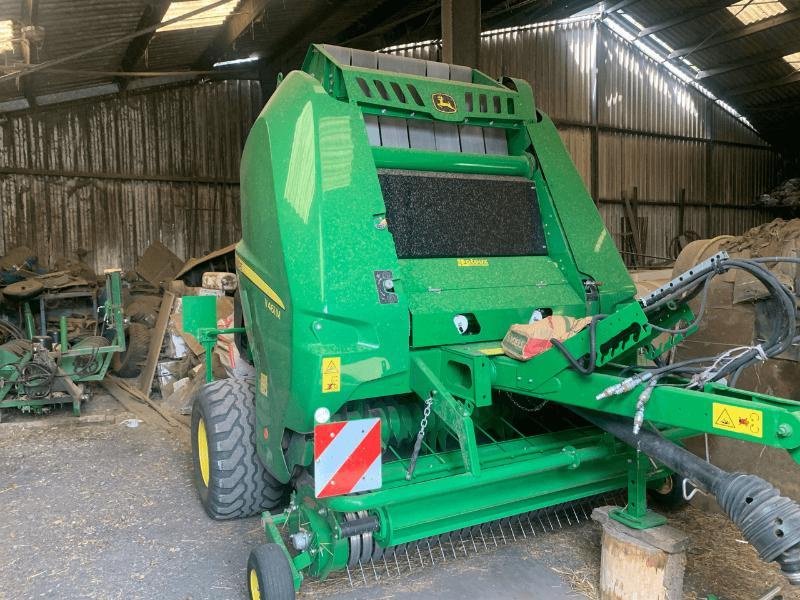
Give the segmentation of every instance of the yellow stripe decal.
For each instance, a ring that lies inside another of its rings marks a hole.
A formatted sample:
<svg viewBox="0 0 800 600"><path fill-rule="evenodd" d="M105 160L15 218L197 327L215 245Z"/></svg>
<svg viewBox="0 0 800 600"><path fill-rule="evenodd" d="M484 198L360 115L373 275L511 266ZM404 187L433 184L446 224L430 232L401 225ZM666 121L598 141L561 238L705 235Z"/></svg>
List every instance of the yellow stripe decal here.
<svg viewBox="0 0 800 600"><path fill-rule="evenodd" d="M236 262L238 270L246 277L283 310L285 310L285 305L277 293L248 265L240 258L237 255Z"/></svg>
<svg viewBox="0 0 800 600"><path fill-rule="evenodd" d="M497 347L495 348L485 348L480 350L481 353L487 356L496 356L504 354L504 351L502 347Z"/></svg>

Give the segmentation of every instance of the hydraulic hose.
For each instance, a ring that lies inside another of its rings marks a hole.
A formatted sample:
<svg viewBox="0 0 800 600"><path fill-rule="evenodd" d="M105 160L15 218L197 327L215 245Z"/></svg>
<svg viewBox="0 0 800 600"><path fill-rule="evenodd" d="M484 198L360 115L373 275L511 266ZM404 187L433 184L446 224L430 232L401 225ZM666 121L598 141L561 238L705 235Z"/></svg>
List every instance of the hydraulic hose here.
<svg viewBox="0 0 800 600"><path fill-rule="evenodd" d="M742 259L730 258L726 256L715 263L713 270L699 270L678 278L679 282L664 296L657 301L644 307L646 314L654 313L673 301L686 302L702 290L703 294L700 310L697 317L689 327L697 325L705 311L710 280L717 275L725 272L732 268L743 270L757 279L769 291L771 298L780 308L780 316L773 321L774 325L769 337L763 344L747 349L708 373L704 380L709 381L718 381L730 375L730 382L735 382L743 370L756 361L776 356L786 351L794 341L794 337L797 325L796 302L791 292L768 270L760 263L775 262L799 263L800 259L789 257L771 257L752 259ZM654 374L663 373L690 376L704 370L693 365L712 362L719 358L711 356L648 370ZM670 330L654 326L656 330L674 334L686 332L688 327L677 330Z"/></svg>
<svg viewBox="0 0 800 600"><path fill-rule="evenodd" d="M661 327L651 323L653 330L673 335L686 333L700 322L706 311L711 279L733 268L745 271L757 279L770 293L771 298L781 308L780 317L773 320L773 327L768 340L757 346L742 347L740 354L704 357L671 364L645 368L651 375L666 374L693 377L692 385L721 380L730 375L730 382L735 382L743 370L755 362L776 356L786 351L794 341L797 324L797 307L793 294L767 269L760 263L773 262L800 263L800 259L789 257L768 257L755 260L730 258L725 254L707 264L703 263L678 277L661 289L640 301L646 314L653 314L674 302L686 303L702 291L700 309L695 319L685 327L673 329ZM594 315L589 327L589 351L587 360L583 361L572 355L566 345L555 339L549 340L564 356L572 369L584 375L590 375L596 368L596 323L606 315ZM702 368L702 363L713 363L706 369Z"/></svg>
<svg viewBox="0 0 800 600"><path fill-rule="evenodd" d="M596 426L610 433L633 448L646 454L692 482L696 486L714 496L721 507L741 531L746 540L757 550L761 559L767 562L776 561L791 585L800 585L800 504L780 494L779 490L763 479L751 474L731 473L707 462L663 437L656 432L642 429L638 434L633 434L630 419L612 416L594 411L572 408L575 413Z"/></svg>
<svg viewBox="0 0 800 600"><path fill-rule="evenodd" d="M596 365L596 355L597 351L596 344L596 323L608 315L602 314L597 314L592 316L589 326L589 346L588 361L585 366L581 364L578 358L574 357L562 342L554 337L549 340L564 356L573 368L583 375L588 375L594 372Z"/></svg>

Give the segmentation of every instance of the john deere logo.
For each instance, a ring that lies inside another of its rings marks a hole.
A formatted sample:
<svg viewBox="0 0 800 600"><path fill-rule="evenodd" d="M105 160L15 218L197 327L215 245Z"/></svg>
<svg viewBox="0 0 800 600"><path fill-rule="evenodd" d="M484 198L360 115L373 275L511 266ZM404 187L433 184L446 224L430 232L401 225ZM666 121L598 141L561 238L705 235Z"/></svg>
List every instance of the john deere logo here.
<svg viewBox="0 0 800 600"><path fill-rule="evenodd" d="M446 113L454 113L457 109L456 103L452 96L444 93L434 93L432 96L434 107L438 111Z"/></svg>

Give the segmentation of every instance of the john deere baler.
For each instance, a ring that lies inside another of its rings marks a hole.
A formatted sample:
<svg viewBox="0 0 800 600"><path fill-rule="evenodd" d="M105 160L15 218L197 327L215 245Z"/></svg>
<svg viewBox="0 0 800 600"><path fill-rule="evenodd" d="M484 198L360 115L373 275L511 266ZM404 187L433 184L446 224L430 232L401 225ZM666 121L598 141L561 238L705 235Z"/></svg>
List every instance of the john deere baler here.
<svg viewBox="0 0 800 600"><path fill-rule="evenodd" d="M196 398L192 426L197 482L203 504L213 518L229 518L263 513L269 543L252 552L247 579L253 598L292 597L306 572L323 578L333 570L365 565L407 545L627 487L630 499L614 517L634 527L658 526L664 519L646 508L646 488L667 492L681 479L726 499L728 512L767 560L777 560L794 583L800 579L800 509L761 479L706 469L672 442L704 431L783 448L800 460L800 403L741 391L724 385L750 363L783 352L797 335L794 302L779 282L762 280L775 297L779 317L774 339L702 362L668 364L669 349L693 331L695 318L684 303L719 273L738 267L762 279L770 274L758 265L717 256L647 298L635 299L632 281L552 122L537 110L529 83L510 77L497 82L472 68L323 45L312 46L301 70L286 75L252 128L241 163L242 242L238 245L240 352L253 363L254 380L221 380L204 387ZM584 329L525 362L504 355L501 342L511 326L550 317L592 318Z"/></svg>

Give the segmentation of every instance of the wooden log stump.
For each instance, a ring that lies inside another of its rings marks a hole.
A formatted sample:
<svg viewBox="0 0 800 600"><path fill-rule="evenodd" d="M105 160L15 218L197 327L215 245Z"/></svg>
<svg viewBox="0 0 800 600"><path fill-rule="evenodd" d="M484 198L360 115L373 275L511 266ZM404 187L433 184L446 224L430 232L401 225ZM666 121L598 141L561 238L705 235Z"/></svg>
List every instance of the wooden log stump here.
<svg viewBox="0 0 800 600"><path fill-rule="evenodd" d="M681 600L689 537L685 533L668 525L641 530L633 529L609 517L608 513L617 507L600 507L593 511L592 518L601 524L603 529L602 540L600 587L599 600Z"/></svg>

